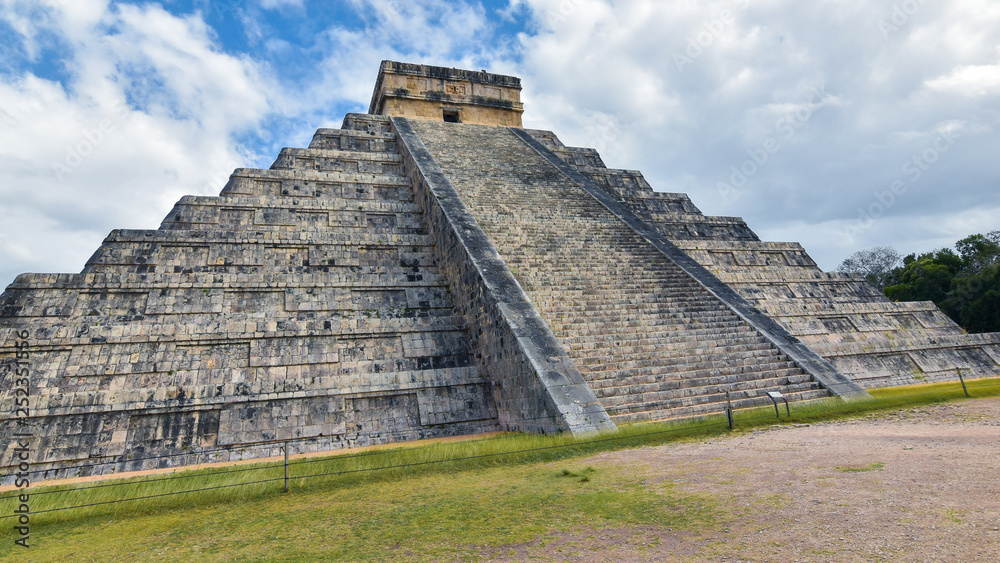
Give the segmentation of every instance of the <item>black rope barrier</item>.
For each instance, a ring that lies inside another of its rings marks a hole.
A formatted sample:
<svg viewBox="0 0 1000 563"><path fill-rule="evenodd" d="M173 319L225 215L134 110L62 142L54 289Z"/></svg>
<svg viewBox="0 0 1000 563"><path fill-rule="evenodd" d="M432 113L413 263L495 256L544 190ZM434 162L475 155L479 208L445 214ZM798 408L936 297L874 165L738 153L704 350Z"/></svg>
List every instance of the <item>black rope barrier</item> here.
<svg viewBox="0 0 1000 563"><path fill-rule="evenodd" d="M250 482L215 486L189 490L164 493L139 497L134 497L123 499L118 499L96 503L92 503L67 507L55 508L37 511L32 511L31 514L38 514L98 506L141 500L146 500L150 499L177 495L242 486L246 486L282 480L284 480L284 477L281 477ZM12 514L10 515L0 516L0 519L11 518L19 515Z"/></svg>

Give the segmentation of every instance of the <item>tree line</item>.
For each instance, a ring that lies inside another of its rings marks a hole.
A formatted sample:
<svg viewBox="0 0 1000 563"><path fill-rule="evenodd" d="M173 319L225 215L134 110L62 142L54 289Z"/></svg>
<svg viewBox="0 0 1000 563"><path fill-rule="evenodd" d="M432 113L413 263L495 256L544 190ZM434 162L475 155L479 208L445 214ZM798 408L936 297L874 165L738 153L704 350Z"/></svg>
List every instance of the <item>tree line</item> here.
<svg viewBox="0 0 1000 563"><path fill-rule="evenodd" d="M911 254L902 258L893 248L882 246L856 252L842 262L836 271L844 273L855 273L864 275L868 281L893 301L932 301L968 332L975 333L1000 331L1000 231L993 231L986 234L975 234L957 241L953 248L944 248L921 254Z"/></svg>

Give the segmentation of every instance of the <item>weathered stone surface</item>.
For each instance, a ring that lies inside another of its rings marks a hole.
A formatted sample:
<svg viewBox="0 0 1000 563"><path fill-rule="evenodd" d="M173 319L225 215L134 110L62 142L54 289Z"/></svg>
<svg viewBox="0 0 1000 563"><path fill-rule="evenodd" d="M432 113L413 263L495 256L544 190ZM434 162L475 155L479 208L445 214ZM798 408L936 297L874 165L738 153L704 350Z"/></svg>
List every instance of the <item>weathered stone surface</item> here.
<svg viewBox="0 0 1000 563"><path fill-rule="evenodd" d="M520 101L520 78L489 73L386 61L382 61L369 110L370 114L475 124L511 126L520 127L523 107Z"/></svg>
<svg viewBox="0 0 1000 563"><path fill-rule="evenodd" d="M343 130L318 130L310 149L284 149L271 170L238 169L219 197L184 197L155 231L113 231L78 275L21 275L0 297L0 401L12 405L16 332L29 332L32 467L57 477L60 467L87 464L86 474L206 461L183 452L228 445L253 444L237 456L271 455L283 439L323 437L296 445L301 451L500 430L491 381L478 362L465 321L456 311L449 284L437 264L435 242L427 233L426 218L402 169L387 117L347 116ZM14 433L13 409L0 412L5 437ZM11 467L14 443L7 440L1 464Z"/></svg>
<svg viewBox="0 0 1000 563"><path fill-rule="evenodd" d="M218 197L183 197L156 230L113 230L79 274L21 274L0 297L0 390L3 466L8 483L15 460L15 434L29 433L31 468L46 478L64 476L67 467L85 465L79 475L276 455L285 440L299 439L292 451L312 451L497 430L594 432L614 429L616 424L719 412L728 395L737 407L767 404L766 391L780 390L792 400L863 393L863 388L953 378L957 368L970 378L1000 374L1000 334L967 335L930 303L891 303L861 279L821 272L799 244L762 242L741 218L705 217L685 194L655 193L638 171L608 169L596 150L565 147L552 132L498 127L520 124L519 78L386 62L373 99L373 115L349 114L341 129L318 129L308 148L284 148L269 170L237 169ZM27 392L31 404L26 427L12 405ZM447 123L444 111L458 110L461 123Z"/></svg>

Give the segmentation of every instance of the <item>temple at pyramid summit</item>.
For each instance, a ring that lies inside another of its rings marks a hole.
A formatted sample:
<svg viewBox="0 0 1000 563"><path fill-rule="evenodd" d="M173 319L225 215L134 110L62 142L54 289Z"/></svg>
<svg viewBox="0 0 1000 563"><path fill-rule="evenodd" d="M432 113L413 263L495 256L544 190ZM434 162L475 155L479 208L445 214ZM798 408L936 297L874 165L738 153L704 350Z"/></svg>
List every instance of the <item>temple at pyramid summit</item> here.
<svg viewBox="0 0 1000 563"><path fill-rule="evenodd" d="M347 114L340 129L318 129L308 148L284 148L269 169L236 169L218 197L186 196L176 203L157 230L113 230L78 274L21 274L0 297L0 363L6 483L23 458L15 436L27 435L33 480L276 455L286 441L298 453L429 438L505 431L586 433L612 430L622 424L722 413L728 396L736 408L770 405L767 392L778 391L791 401L864 397L869 388L1000 374L1000 333L968 335L930 302L892 303L859 277L823 272L797 243L762 241L741 218L704 216L686 194L655 192L638 171L608 168L594 149L564 146L554 132L523 129L519 78L488 73L385 61L380 68L368 114ZM31 407L19 412L13 405L23 398Z"/></svg>

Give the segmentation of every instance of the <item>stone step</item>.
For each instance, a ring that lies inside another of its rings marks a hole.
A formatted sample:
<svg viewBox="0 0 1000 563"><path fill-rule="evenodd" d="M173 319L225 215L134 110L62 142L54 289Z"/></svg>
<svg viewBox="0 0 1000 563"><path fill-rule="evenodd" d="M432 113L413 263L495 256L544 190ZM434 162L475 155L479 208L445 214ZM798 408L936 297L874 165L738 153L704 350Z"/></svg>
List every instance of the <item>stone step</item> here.
<svg viewBox="0 0 1000 563"><path fill-rule="evenodd" d="M724 394L710 397L707 401L697 404L691 404L663 409L650 408L649 410L611 415L612 419L618 424L640 423L673 419L697 417L724 412L726 407L725 396ZM771 401L765 394L755 397L750 397L733 401L733 408L740 409L767 406L772 405ZM818 390L798 392L786 395L790 403L817 399L829 397L829 392L825 390Z"/></svg>
<svg viewBox="0 0 1000 563"><path fill-rule="evenodd" d="M737 332L727 333L723 331L735 328L741 328L747 332L738 332L750 336L754 331L745 328L745 323L736 322L704 324L700 321L676 326L672 325L662 325L659 331L647 331L621 332L614 334L608 334L602 331L594 331L590 334L560 330L560 339L569 349L577 349L625 345L656 345L662 342L662 338L681 332L688 336L713 338L719 334L737 334Z"/></svg>
<svg viewBox="0 0 1000 563"><path fill-rule="evenodd" d="M554 316L563 315L569 317L589 316L598 313L606 315L645 315L658 316L674 312L675 318L683 318L684 313L693 313L686 316L694 316L698 313L707 313L714 312L722 314L730 310L724 306L703 296L694 296L686 298L676 298L664 295L658 299L641 299L619 298L609 295L596 299L565 301L536 296L534 290L529 290L529 295L540 312ZM730 316L736 317L730 312Z"/></svg>
<svg viewBox="0 0 1000 563"><path fill-rule="evenodd" d="M728 389L732 395L732 391L736 389L745 396L755 391L779 390L783 394L817 390L818 386L815 382L797 383L793 384L784 382L784 377L750 381L742 381L737 385L710 385L702 387L693 387L662 391L638 392L634 391L600 398L602 404L610 415L646 411L652 409L670 408L674 406L685 406L707 402L711 402L713 395L723 397Z"/></svg>
<svg viewBox="0 0 1000 563"><path fill-rule="evenodd" d="M680 276L658 276L651 272L649 278L638 280L627 274L634 268L622 269L624 279L613 287L601 288L594 286L591 274L612 274L604 271L568 274L541 274L533 276L528 281L544 282L549 281L558 281L560 285L559 290L543 285L532 291L543 297L552 297L565 300L567 297L596 298L606 295L608 290L612 291L612 295L620 295L627 296L631 293L636 293L635 297L672 295L678 298L704 296L700 286L694 284Z"/></svg>
<svg viewBox="0 0 1000 563"><path fill-rule="evenodd" d="M609 326L616 326L615 333L622 334L644 333L655 330L668 330L673 327L711 328L717 326L723 329L728 323L735 322L737 327L746 325L737 317L721 312L714 314L712 310L698 314L687 311L682 313L649 315L636 314L632 315L567 315L560 317L552 313L544 313L543 316L553 330L565 335L588 336L594 334L606 334Z"/></svg>
<svg viewBox="0 0 1000 563"><path fill-rule="evenodd" d="M739 335L718 335L714 338L705 336L696 337L688 336L682 330L673 335L664 335L656 344L633 344L623 340L618 344L606 341L603 346L582 349L570 347L574 357L579 359L585 363L599 360L603 357L618 358L623 356L634 355L641 358L646 356L656 358L678 354L694 354L703 355L723 350L734 349L756 349L762 346L771 346L765 338Z"/></svg>
<svg viewBox="0 0 1000 563"><path fill-rule="evenodd" d="M556 272L532 276L530 279L524 276L527 282L542 283L534 290L544 297L551 296L564 299L569 296L580 297L598 297L610 289L613 295L629 296L635 293L635 297L671 295L680 298L685 297L704 296L702 288L679 276L659 276L651 272L648 279L635 279L629 272L634 271L634 267L627 267L615 272L600 270L581 270L570 273L561 273ZM615 275L620 274L621 284L598 290L593 284L592 275ZM547 282L559 282L560 292L543 284ZM515 271L520 271L519 264L513 264Z"/></svg>
<svg viewBox="0 0 1000 563"><path fill-rule="evenodd" d="M703 356L699 358L680 356L664 356L659 358L623 359L591 364L584 363L578 367L585 378L597 387L608 386L604 381L619 381L635 377L643 378L656 377L698 377L731 374L746 374L754 372L764 373L772 369L797 369L794 363L783 357L776 357L765 355L753 355L748 353L720 352L719 357ZM725 361L727 356L736 358Z"/></svg>
<svg viewBox="0 0 1000 563"><path fill-rule="evenodd" d="M743 381L749 381L741 373L722 373L696 376L691 373L651 373L644 375L628 375L612 379L588 380L598 397L609 397L634 392L658 391L724 385L738 385ZM781 379L783 384L792 384L813 383L811 376L793 368L774 366L770 371L766 370L755 380Z"/></svg>
<svg viewBox="0 0 1000 563"><path fill-rule="evenodd" d="M642 318L652 320L662 320L672 322L685 322L703 318L714 323L720 320L741 320L731 310L710 301L698 300L685 301L664 299L657 303L639 304L625 303L617 304L610 302L606 304L596 303L584 307L574 308L568 303L539 302L533 299L536 308L548 318L556 320L563 320L568 323L581 322L592 324L592 319L601 319L609 322Z"/></svg>

